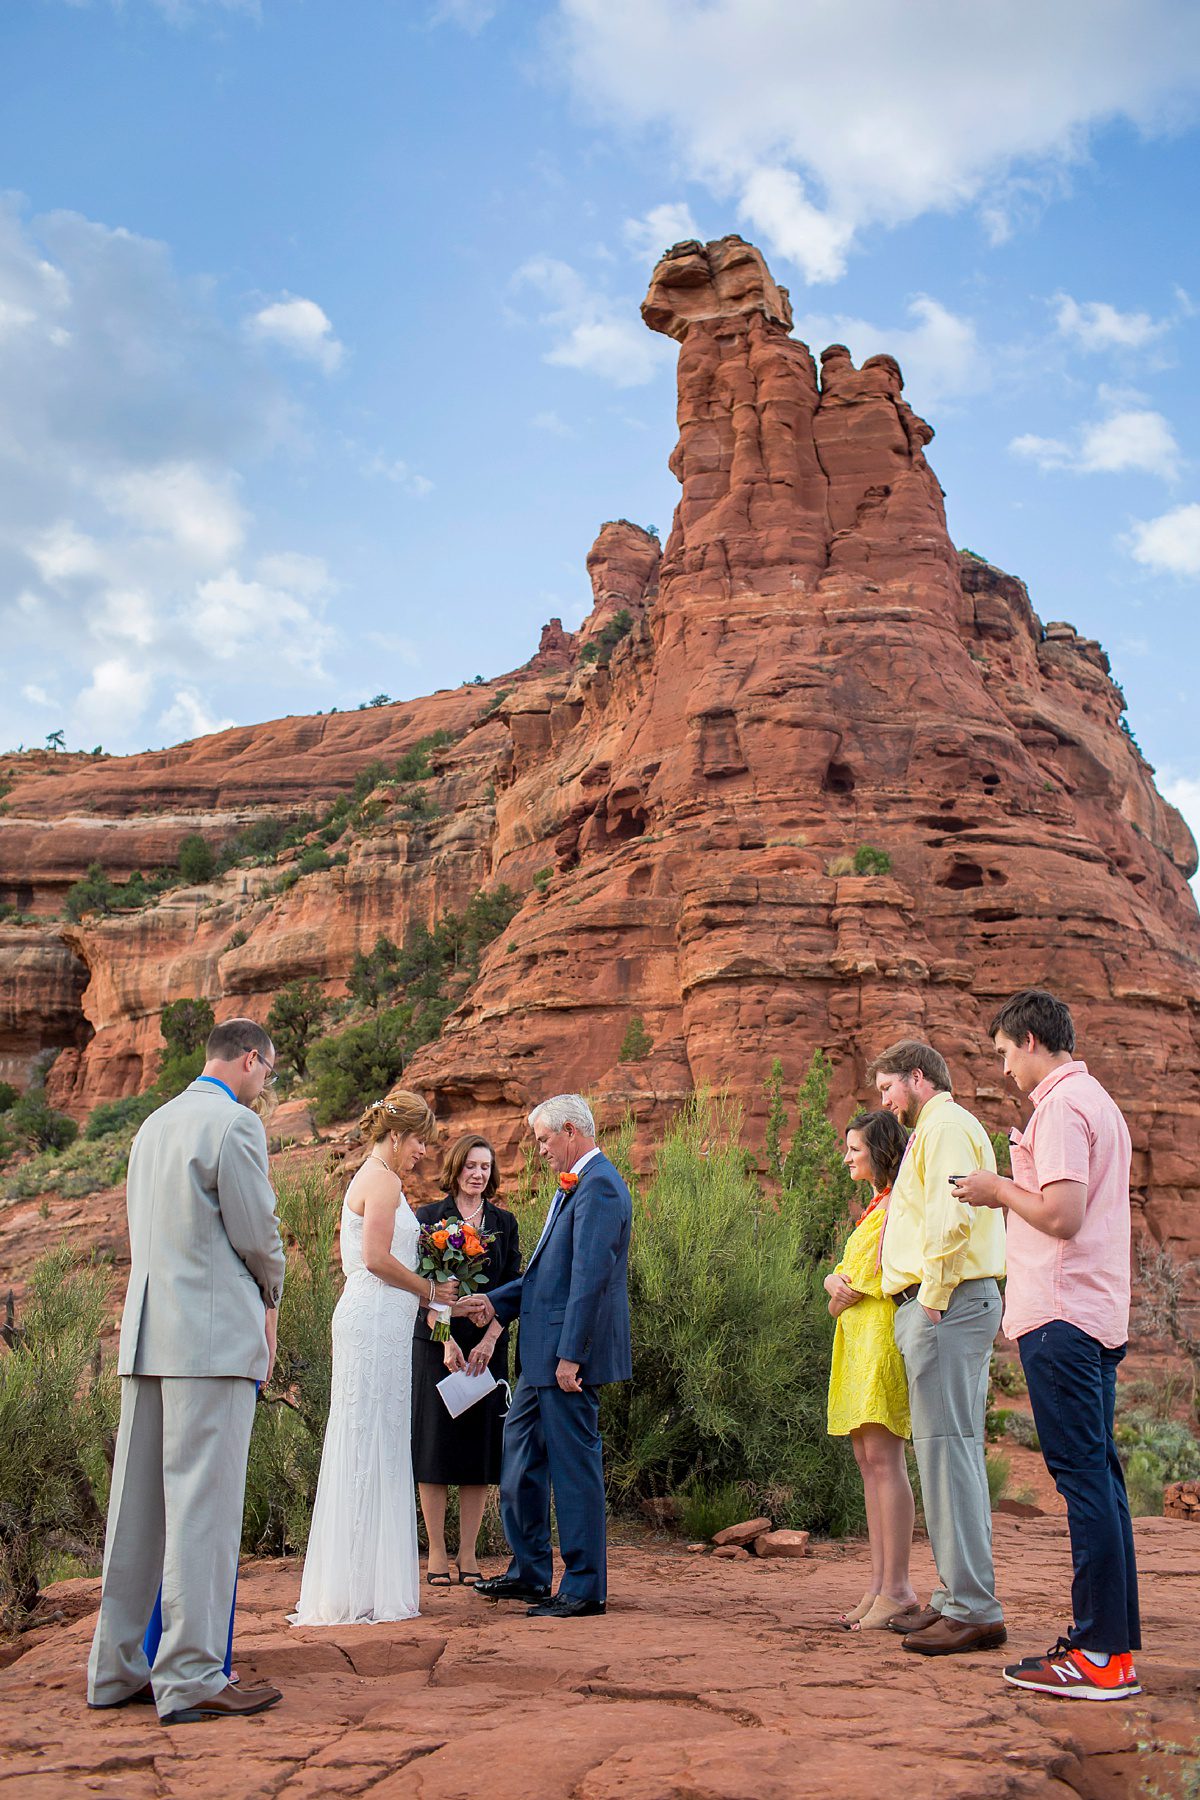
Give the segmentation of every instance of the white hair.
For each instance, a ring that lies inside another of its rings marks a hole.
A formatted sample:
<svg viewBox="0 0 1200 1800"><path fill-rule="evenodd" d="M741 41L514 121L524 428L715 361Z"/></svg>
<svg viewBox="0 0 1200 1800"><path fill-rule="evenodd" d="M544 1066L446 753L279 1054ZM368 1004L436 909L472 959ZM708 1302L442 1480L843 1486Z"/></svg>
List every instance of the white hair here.
<svg viewBox="0 0 1200 1800"><path fill-rule="evenodd" d="M528 1125L535 1130L539 1121L552 1131L561 1131L569 1122L577 1132L594 1140L596 1136L596 1129L593 1115L585 1100L577 1094L562 1094L550 1098L536 1106L528 1116Z"/></svg>

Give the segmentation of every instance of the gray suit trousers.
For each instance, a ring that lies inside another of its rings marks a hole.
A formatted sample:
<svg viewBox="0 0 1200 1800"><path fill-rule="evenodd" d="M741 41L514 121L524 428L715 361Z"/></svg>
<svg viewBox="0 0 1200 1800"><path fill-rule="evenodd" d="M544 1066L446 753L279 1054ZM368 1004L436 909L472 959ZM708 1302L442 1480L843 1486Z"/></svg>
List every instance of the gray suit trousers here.
<svg viewBox="0 0 1200 1800"><path fill-rule="evenodd" d="M104 1560L101 1605L89 1660L88 1699L95 1706L118 1702L151 1680L160 1717L219 1693L227 1685L223 1667L237 1570L248 1452L256 1399L254 1380L231 1377L171 1377L124 1376ZM142 1644L161 1579L164 1634L151 1672Z"/></svg>
<svg viewBox="0 0 1200 1800"><path fill-rule="evenodd" d="M932 1324L916 1299L896 1308L895 1337L905 1363L909 1388L913 1446L919 1471L924 1515L941 1585L933 1593L930 1604L949 1618L980 1623L999 1622L1003 1615L995 1593L990 1502L986 1470L985 1419L991 1348L1002 1317L996 1280L989 1278L963 1281L953 1292L939 1325Z"/></svg>

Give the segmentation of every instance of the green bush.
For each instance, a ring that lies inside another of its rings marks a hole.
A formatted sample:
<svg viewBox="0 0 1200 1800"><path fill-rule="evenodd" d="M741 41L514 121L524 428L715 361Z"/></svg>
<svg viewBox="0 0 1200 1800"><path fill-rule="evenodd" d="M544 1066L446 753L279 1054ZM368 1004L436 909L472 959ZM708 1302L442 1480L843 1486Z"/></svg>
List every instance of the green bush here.
<svg viewBox="0 0 1200 1800"><path fill-rule="evenodd" d="M411 1053L412 1006L394 1008L313 1045L307 1061L315 1078L315 1119L320 1125L351 1116L388 1091L402 1071Z"/></svg>
<svg viewBox="0 0 1200 1800"><path fill-rule="evenodd" d="M833 1329L821 1285L829 1236L824 1197L791 1189L778 1204L760 1194L739 1141L740 1115L731 1105L700 1095L680 1113L657 1154L655 1176L636 1206L630 1258L630 1299L634 1333L634 1381L605 1390L602 1402L611 1499L621 1505L654 1495L740 1487L749 1510L767 1512L776 1522L841 1533L862 1524L862 1491L849 1445L826 1434L826 1402ZM818 1134L804 1118L798 1163L810 1157Z"/></svg>
<svg viewBox="0 0 1200 1800"><path fill-rule="evenodd" d="M100 1140L138 1127L161 1102L159 1096L151 1089L144 1093L97 1105L88 1116L83 1135L87 1141Z"/></svg>
<svg viewBox="0 0 1200 1800"><path fill-rule="evenodd" d="M1006 1410L999 1416L1002 1418L1004 1435L1019 1446L1034 1450L1040 1450L1040 1444L1034 1421L1028 1413L1012 1410Z"/></svg>
<svg viewBox="0 0 1200 1800"><path fill-rule="evenodd" d="M329 1408L332 1367L331 1319L343 1282L334 1256L340 1209L326 1173L317 1167L285 1164L277 1169L274 1182L288 1259L274 1375L257 1410L250 1448L242 1542L245 1553L278 1555L305 1550Z"/></svg>
<svg viewBox="0 0 1200 1800"><path fill-rule="evenodd" d="M581 663L594 663L601 667L608 665L616 645L631 631L633 624L633 614L627 609L622 608L603 626L597 634L584 648L580 656Z"/></svg>
<svg viewBox="0 0 1200 1800"><path fill-rule="evenodd" d="M1131 1512L1136 1516L1161 1516L1163 1487L1170 1482L1200 1478L1200 1445L1187 1426L1172 1420L1155 1417L1144 1408L1135 1408L1116 1424L1114 1436L1124 1471Z"/></svg>
<svg viewBox="0 0 1200 1800"><path fill-rule="evenodd" d="M41 1088L30 1088L8 1111L6 1117L7 1131L18 1141L33 1151L62 1150L75 1141L80 1128L69 1116L50 1107Z"/></svg>
<svg viewBox="0 0 1200 1800"><path fill-rule="evenodd" d="M181 840L178 851L178 869L182 880L189 885L204 883L211 879L217 868L217 857L207 840L200 833L191 833Z"/></svg>
<svg viewBox="0 0 1200 1800"><path fill-rule="evenodd" d="M30 1278L25 1310L16 1330L4 1334L10 1347L0 1351L0 1621L11 1630L34 1606L47 1566L67 1553L95 1568L101 1546L117 1411L116 1382L102 1370L99 1339L107 1321L108 1271L82 1261L65 1245L36 1263Z"/></svg>
<svg viewBox="0 0 1200 1800"><path fill-rule="evenodd" d="M6 1081L0 1081L0 1114L8 1112L20 1097L20 1091L12 1084Z"/></svg>
<svg viewBox="0 0 1200 1800"><path fill-rule="evenodd" d="M67 919L76 923L89 914L107 915L115 910L121 899L122 890L110 880L99 861L88 866L85 876L71 887L66 897L64 908Z"/></svg>
<svg viewBox="0 0 1200 1800"><path fill-rule="evenodd" d="M990 1509L994 1512L1000 1500L1007 1494L1011 1474L1011 1458L1003 1452L994 1450L986 1452L986 1471L988 1483Z"/></svg>
<svg viewBox="0 0 1200 1800"><path fill-rule="evenodd" d="M644 1060L653 1050L653 1042L646 1031L643 1016L635 1014L630 1017L618 1054L618 1059L621 1063Z"/></svg>
<svg viewBox="0 0 1200 1800"><path fill-rule="evenodd" d="M855 874L861 876L883 875L891 872L892 864L889 853L864 844L856 850L853 860L853 869Z"/></svg>
<svg viewBox="0 0 1200 1800"><path fill-rule="evenodd" d="M302 1078L306 1073L309 1046L319 1031L329 1011L330 1002L315 978L291 983L278 992L272 1004L266 1023L279 1059L289 1074Z"/></svg>
<svg viewBox="0 0 1200 1800"><path fill-rule="evenodd" d="M32 1198L49 1191L56 1192L65 1198L76 1198L114 1186L124 1179L130 1146L135 1128L131 1125L96 1141L81 1136L64 1150L54 1149L44 1150L13 1165L0 1180L0 1196L9 1200Z"/></svg>
<svg viewBox="0 0 1200 1800"><path fill-rule="evenodd" d="M748 1517L748 1501L746 1491L740 1483L727 1483L715 1488L696 1483L678 1497L682 1503L680 1530L690 1540L709 1540L719 1531Z"/></svg>

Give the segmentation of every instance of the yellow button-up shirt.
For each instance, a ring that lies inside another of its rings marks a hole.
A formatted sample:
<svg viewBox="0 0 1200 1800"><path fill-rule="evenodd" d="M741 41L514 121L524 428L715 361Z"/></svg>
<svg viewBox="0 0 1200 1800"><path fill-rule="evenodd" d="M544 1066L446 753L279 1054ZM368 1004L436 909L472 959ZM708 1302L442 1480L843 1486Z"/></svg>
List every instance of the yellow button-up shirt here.
<svg viewBox="0 0 1200 1800"><path fill-rule="evenodd" d="M1002 1210L969 1206L955 1199L949 1180L952 1175L997 1168L992 1144L981 1123L946 1093L939 1093L923 1106L891 1192L883 1239L881 1272L884 1294L894 1294L917 1284L920 1304L944 1312L954 1288L963 1280L1003 1276L1005 1269L1005 1224Z"/></svg>

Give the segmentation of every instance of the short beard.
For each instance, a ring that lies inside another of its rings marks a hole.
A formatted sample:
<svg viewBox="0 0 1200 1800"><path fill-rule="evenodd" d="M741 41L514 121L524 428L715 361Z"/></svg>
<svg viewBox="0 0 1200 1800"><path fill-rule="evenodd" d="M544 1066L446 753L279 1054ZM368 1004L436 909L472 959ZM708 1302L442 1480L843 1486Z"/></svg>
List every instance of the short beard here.
<svg viewBox="0 0 1200 1800"><path fill-rule="evenodd" d="M923 1104L916 1095L910 1093L907 1098L902 1112L900 1116L900 1123L909 1131L914 1129L918 1121Z"/></svg>

